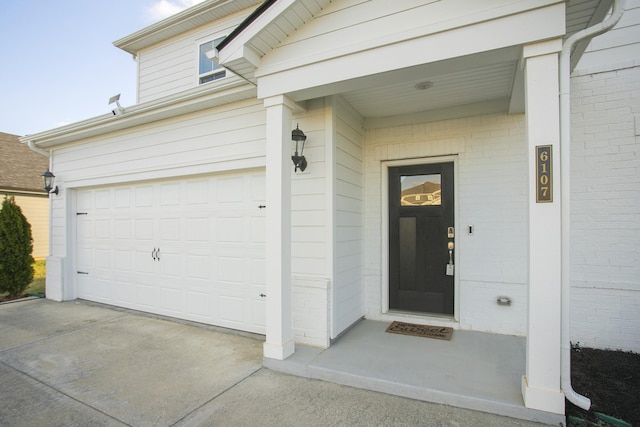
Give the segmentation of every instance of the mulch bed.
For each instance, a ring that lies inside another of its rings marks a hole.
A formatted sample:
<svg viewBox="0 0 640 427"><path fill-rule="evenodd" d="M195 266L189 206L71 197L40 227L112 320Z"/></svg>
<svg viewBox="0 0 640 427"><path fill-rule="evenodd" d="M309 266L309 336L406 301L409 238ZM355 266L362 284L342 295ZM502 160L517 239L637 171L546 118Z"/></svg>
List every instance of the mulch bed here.
<svg viewBox="0 0 640 427"><path fill-rule="evenodd" d="M582 426L603 425L613 425L599 422L594 412L599 412L627 422L635 426L640 426L640 353L583 348L578 351L573 351L571 359L572 367L572 385L575 391L591 399L593 407L587 412L566 401L566 413L587 420ZM575 426L581 424L570 424Z"/></svg>

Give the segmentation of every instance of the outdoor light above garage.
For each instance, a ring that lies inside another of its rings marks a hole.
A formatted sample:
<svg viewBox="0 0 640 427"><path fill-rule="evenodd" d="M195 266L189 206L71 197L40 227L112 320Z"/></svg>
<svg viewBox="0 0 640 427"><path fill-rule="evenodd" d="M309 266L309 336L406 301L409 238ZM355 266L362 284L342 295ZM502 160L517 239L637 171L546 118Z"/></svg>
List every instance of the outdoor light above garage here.
<svg viewBox="0 0 640 427"><path fill-rule="evenodd" d="M56 185L54 189L55 175L47 169L44 173L41 174L41 175L43 179L43 184L44 188L47 193L52 193L57 195L59 190L57 186ZM53 187L53 192L52 190Z"/></svg>
<svg viewBox="0 0 640 427"><path fill-rule="evenodd" d="M307 165L306 159L303 155L304 145L307 138L303 131L299 129L297 124L296 129L292 130L292 141L295 141L295 152L292 158L295 168L296 173L298 170L303 171L306 169ZM299 142L300 144L300 153L298 153Z"/></svg>

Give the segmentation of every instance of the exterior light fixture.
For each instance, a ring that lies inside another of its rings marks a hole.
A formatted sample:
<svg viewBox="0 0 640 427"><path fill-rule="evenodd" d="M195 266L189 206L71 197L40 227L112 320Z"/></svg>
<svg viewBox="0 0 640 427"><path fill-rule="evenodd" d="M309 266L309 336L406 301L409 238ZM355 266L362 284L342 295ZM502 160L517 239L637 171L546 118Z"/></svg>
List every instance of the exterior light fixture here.
<svg viewBox="0 0 640 427"><path fill-rule="evenodd" d="M306 159L303 154L304 146L307 137L306 136L303 131L299 129L297 124L296 129L292 130L292 139L295 143L295 154L291 157L295 167L296 173L298 170L303 171L306 169L307 165ZM299 143L300 145L300 151L298 154Z"/></svg>
<svg viewBox="0 0 640 427"><path fill-rule="evenodd" d="M49 194L53 193L57 195L59 191L58 186L54 186L55 179L55 175L48 170L50 169L48 169L43 173L41 175L43 180L43 184L45 191Z"/></svg>
<svg viewBox="0 0 640 427"><path fill-rule="evenodd" d="M112 96L109 100L109 105L115 103L117 107L111 111L114 116L118 116L124 113L124 108L120 105L119 101L120 97L120 94L119 94Z"/></svg>

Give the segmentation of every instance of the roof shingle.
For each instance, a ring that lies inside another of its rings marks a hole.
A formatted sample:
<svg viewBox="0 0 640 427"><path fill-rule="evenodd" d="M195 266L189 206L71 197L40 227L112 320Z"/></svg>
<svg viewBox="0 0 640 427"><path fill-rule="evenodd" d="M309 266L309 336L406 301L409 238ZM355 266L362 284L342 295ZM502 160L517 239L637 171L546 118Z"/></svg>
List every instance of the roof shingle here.
<svg viewBox="0 0 640 427"><path fill-rule="evenodd" d="M49 160L45 157L32 151L26 144L20 143L19 136L0 132L0 192L6 191L11 192L18 192L22 191L35 192L46 194L42 186L42 179L40 175L48 168Z"/></svg>

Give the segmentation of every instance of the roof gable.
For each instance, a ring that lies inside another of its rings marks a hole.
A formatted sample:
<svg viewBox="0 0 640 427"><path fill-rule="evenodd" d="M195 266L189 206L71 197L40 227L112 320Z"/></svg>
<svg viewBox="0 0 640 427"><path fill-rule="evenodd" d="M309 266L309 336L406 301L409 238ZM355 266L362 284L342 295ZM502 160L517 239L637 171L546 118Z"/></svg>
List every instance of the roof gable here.
<svg viewBox="0 0 640 427"><path fill-rule="evenodd" d="M0 191L5 191L18 192L25 191L46 194L42 187L42 182L41 173L45 171L48 167L49 162L47 158L32 151L27 145L20 143L19 136L0 132Z"/></svg>
<svg viewBox="0 0 640 427"><path fill-rule="evenodd" d="M115 46L132 54L136 55L140 50L207 24L248 8L253 7L261 3L261 0L207 0L129 35L113 42Z"/></svg>
<svg viewBox="0 0 640 427"><path fill-rule="evenodd" d="M263 57L278 47L288 38L292 37L304 25L335 5L345 9L354 9L365 7L376 8L382 11L386 10L385 3L367 2L355 0L267 0L231 34L219 47L219 59L221 64L232 71L253 82L257 82L255 73L258 68L264 66ZM567 0L566 33L565 38L578 31L601 21L604 17L612 2L611 0ZM402 5L406 9L416 8L435 3L451 3L444 0L408 0ZM573 64L577 62L589 40L585 40L574 52ZM446 20L435 25L433 31L443 31L447 25ZM454 9L462 7L464 2L460 1L458 5L453 5ZM402 24L393 31L403 32ZM507 7L519 7L516 2ZM338 42L330 47L338 47L342 43ZM546 2L540 1L537 7L541 7ZM324 26L325 32L331 32ZM498 8L505 9L504 4ZM484 19L477 16L473 19ZM372 38L377 38L374 33Z"/></svg>

